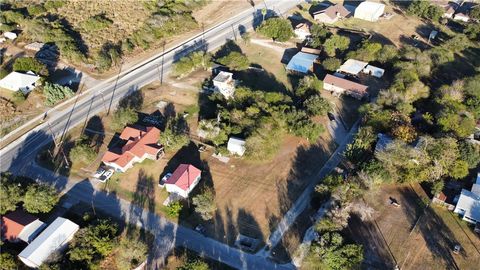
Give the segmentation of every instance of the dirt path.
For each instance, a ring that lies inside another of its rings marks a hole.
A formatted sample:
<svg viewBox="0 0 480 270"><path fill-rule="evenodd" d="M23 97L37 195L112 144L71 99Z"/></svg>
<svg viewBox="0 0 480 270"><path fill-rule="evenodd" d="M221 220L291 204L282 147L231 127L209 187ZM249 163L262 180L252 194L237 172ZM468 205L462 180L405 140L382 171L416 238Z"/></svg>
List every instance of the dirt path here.
<svg viewBox="0 0 480 270"><path fill-rule="evenodd" d="M259 39L251 39L250 42L258 45L272 49L282 54L283 54L286 48L295 47L295 44L289 42L283 43L277 43L271 44L273 43L269 40Z"/></svg>

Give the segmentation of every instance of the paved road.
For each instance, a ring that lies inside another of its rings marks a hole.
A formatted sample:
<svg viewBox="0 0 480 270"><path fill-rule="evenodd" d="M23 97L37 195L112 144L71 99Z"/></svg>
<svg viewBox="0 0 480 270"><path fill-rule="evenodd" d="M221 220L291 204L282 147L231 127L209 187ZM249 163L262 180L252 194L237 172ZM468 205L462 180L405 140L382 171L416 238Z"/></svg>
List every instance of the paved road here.
<svg viewBox="0 0 480 270"><path fill-rule="evenodd" d="M161 217L134 206L109 194L96 190L88 180L77 183L65 177L55 175L51 172L35 165L34 161L39 149L53 140L59 140L64 133L75 126L82 124L90 117L102 111L107 110L110 105L114 108L116 103L130 92L160 78L161 67L163 62L164 75L168 73L174 60L194 50L202 48L212 50L224 44L227 39L232 39L239 35L239 29L251 30L254 21L261 17L261 10L248 9L240 13L233 18L208 30L177 47L167 50L163 56L157 56L127 71L122 72L118 77L107 80L79 95L73 103L62 110L57 108L49 113L48 121L40 125L0 150L0 171L10 171L15 174L28 176L38 180L54 183L58 189L68 192L69 196L82 201L90 202L94 206L107 212L149 229L155 234L157 243L156 252L160 258L166 256L173 245L183 245L208 257L224 262L233 267L241 269L291 269L293 265L276 265L264 257L245 253L216 241L202 236L193 231L170 222ZM277 12L284 12L302 1L298 0L265 0L266 5Z"/></svg>

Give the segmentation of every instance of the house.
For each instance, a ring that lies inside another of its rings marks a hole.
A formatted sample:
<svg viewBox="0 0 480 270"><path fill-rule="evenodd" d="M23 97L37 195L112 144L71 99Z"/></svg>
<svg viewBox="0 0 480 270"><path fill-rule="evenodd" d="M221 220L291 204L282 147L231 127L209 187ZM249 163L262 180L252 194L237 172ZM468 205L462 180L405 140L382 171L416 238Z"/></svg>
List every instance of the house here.
<svg viewBox="0 0 480 270"><path fill-rule="evenodd" d="M458 9L456 9L455 13L453 16L453 20L461 21L465 22L469 22L470 21L470 17L469 15L471 11L477 4L473 2L465 1L463 1L461 5Z"/></svg>
<svg viewBox="0 0 480 270"><path fill-rule="evenodd" d="M9 74L0 81L0 87L12 91L21 91L26 94L33 90L38 84L37 82L42 78L38 76L32 72L22 73L14 71Z"/></svg>
<svg viewBox="0 0 480 270"><path fill-rule="evenodd" d="M120 138L125 142L121 148L109 149L102 158L102 162L106 165L111 167L118 171L124 172L133 166L134 163L141 162L146 159L150 159L154 160L158 159L163 152L163 147L158 142L160 135L160 130L155 127L133 126L128 126L121 133Z"/></svg>
<svg viewBox="0 0 480 270"><path fill-rule="evenodd" d="M188 198L189 193L191 192L201 179L201 171L192 165L188 164L180 164L170 177L165 183L166 190L170 193L174 193L184 198Z"/></svg>
<svg viewBox="0 0 480 270"><path fill-rule="evenodd" d="M462 216L465 221L472 223L480 223L480 171L477 175L476 181L473 185L470 191L463 189L462 190L455 208L454 212Z"/></svg>
<svg viewBox="0 0 480 270"><path fill-rule="evenodd" d="M297 24L294 28L294 32L297 38L303 40L304 40L311 35L310 31L311 23L309 22L304 22Z"/></svg>
<svg viewBox="0 0 480 270"><path fill-rule="evenodd" d="M2 35L4 35L4 37L9 39L12 40L16 39L18 37L16 33L12 32L6 32Z"/></svg>
<svg viewBox="0 0 480 270"><path fill-rule="evenodd" d="M318 55L302 52L298 52L298 53L294 55L287 65L286 69L291 72L307 74L312 70L313 66L313 64L318 57Z"/></svg>
<svg viewBox="0 0 480 270"><path fill-rule="evenodd" d="M213 80L213 86L214 84L213 90L222 94L226 99L233 97L235 90L236 81L233 78L233 74L229 72L221 71L216 76Z"/></svg>
<svg viewBox="0 0 480 270"><path fill-rule="evenodd" d="M346 79L327 74L323 80L324 86L324 90L330 91L334 94L339 95L346 94L358 99L361 99L368 96L368 91L367 93L368 86L363 85Z"/></svg>
<svg viewBox="0 0 480 270"><path fill-rule="evenodd" d="M384 75L385 70L371 65L367 65L363 70L364 73L375 77L380 78Z"/></svg>
<svg viewBox="0 0 480 270"><path fill-rule="evenodd" d="M317 21L323 23L332 24L336 22L340 19L346 18L347 17L351 14L349 10L348 10L341 4L337 4L328 7L322 10L313 13L313 19Z"/></svg>
<svg viewBox="0 0 480 270"><path fill-rule="evenodd" d="M35 42L28 44L23 48L26 50L34 51L35 52L39 52L45 45L45 43L38 42Z"/></svg>
<svg viewBox="0 0 480 270"><path fill-rule="evenodd" d="M457 3L451 2L450 2L447 4L442 6L444 10L444 15L443 13L442 17L450 19L452 18L457 8L459 7Z"/></svg>
<svg viewBox="0 0 480 270"><path fill-rule="evenodd" d="M385 5L380 3L375 2L365 1L366 2L361 2L355 10L354 14L354 18L360 19L368 21L375 22L383 15L385 9Z"/></svg>
<svg viewBox="0 0 480 270"><path fill-rule="evenodd" d="M67 244L74 236L79 229L79 225L67 219L60 217L58 217L34 240L18 255L19 259L27 266L33 268L38 268L52 253L63 250L67 245Z"/></svg>
<svg viewBox="0 0 480 270"><path fill-rule="evenodd" d="M29 243L35 238L46 225L36 217L27 213L20 209L14 211L6 214L2 216L1 230L2 232L1 238L10 242L14 242L23 241Z"/></svg>
<svg viewBox="0 0 480 270"><path fill-rule="evenodd" d="M232 154L238 155L239 156L243 156L246 150L245 144L246 144L245 140L243 139L238 138L234 137L230 137L228 141L227 148L228 151Z"/></svg>
<svg viewBox="0 0 480 270"><path fill-rule="evenodd" d="M461 12L457 13L453 15L453 20L467 22L471 19L470 18L468 14Z"/></svg>
<svg viewBox="0 0 480 270"><path fill-rule="evenodd" d="M364 69L368 64L369 63L353 59L349 59L338 68L340 69L337 69L337 72L343 73L355 76L358 76L359 73L364 70Z"/></svg>

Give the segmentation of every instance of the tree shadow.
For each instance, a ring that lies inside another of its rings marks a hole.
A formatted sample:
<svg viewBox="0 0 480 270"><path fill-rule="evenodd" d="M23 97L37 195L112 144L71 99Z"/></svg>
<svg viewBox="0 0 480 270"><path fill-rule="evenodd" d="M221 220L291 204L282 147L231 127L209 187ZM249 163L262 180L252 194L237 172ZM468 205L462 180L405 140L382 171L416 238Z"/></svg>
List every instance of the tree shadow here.
<svg viewBox="0 0 480 270"><path fill-rule="evenodd" d="M208 50L208 44L205 39L202 38L198 40L194 40L194 41L184 45L180 48L176 50L173 56L173 62L176 62L182 58L194 52L201 51L207 52Z"/></svg>
<svg viewBox="0 0 480 270"><path fill-rule="evenodd" d="M241 48L237 44L234 40L228 39L225 44L220 47L216 52L213 57L216 59L226 56L232 52L236 52L243 53Z"/></svg>
<svg viewBox="0 0 480 270"><path fill-rule="evenodd" d="M119 109L120 108L127 108L129 107L135 110L141 110L142 107L144 103L144 96L143 92L138 90L138 87L134 86L126 93L124 97L121 98L118 104Z"/></svg>
<svg viewBox="0 0 480 270"><path fill-rule="evenodd" d="M143 169L140 169L138 175L138 180L135 191L134 191L130 209L129 208L130 224L137 224L137 226L142 227L151 222L149 214L146 220L142 218L145 209L152 213L155 213L155 185L156 181L151 175L147 175ZM136 230L132 226L127 229L127 234L131 236Z"/></svg>
<svg viewBox="0 0 480 270"><path fill-rule="evenodd" d="M209 98L211 96L207 93L199 93L197 103L199 108L198 117L198 121L205 119L211 119L216 117L217 115L216 114L217 110L216 103Z"/></svg>
<svg viewBox="0 0 480 270"><path fill-rule="evenodd" d="M454 81L475 75L477 67L480 66L480 48L469 47L462 51L462 56L456 53L454 60L441 65L434 69L430 78L431 83L432 87L439 87L445 84L450 84Z"/></svg>
<svg viewBox="0 0 480 270"><path fill-rule="evenodd" d="M278 81L274 74L263 69L261 65L256 64L260 69L249 69L242 71L237 72L236 78L241 81L241 85L245 86L254 90L258 90L268 92L276 92L286 94L290 94L287 88L282 82Z"/></svg>
<svg viewBox="0 0 480 270"><path fill-rule="evenodd" d="M91 117L86 124L84 129L83 130L83 135L87 137L88 140L97 153L103 144L105 136L105 130L102 119L97 115Z"/></svg>

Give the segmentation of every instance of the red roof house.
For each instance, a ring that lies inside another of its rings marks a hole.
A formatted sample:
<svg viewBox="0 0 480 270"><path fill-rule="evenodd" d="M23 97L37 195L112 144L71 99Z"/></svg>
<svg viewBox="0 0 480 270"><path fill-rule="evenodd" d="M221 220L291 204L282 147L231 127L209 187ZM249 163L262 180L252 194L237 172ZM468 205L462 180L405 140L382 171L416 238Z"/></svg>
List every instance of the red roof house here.
<svg viewBox="0 0 480 270"><path fill-rule="evenodd" d="M114 168L118 171L124 172L133 166L134 163L141 162L146 158L155 160L158 158L158 154L164 149L158 142L160 135L160 129L153 127L142 127L138 126L136 127L126 127L119 137L126 142L120 149L109 149L104 155L102 159L103 163Z"/></svg>
<svg viewBox="0 0 480 270"><path fill-rule="evenodd" d="M36 217L25 212L20 209L18 209L3 216L2 215L1 231L2 239L11 242L17 242L21 240L28 243L32 241L45 226L45 224Z"/></svg>
<svg viewBox="0 0 480 270"><path fill-rule="evenodd" d="M184 198L187 198L189 193L193 190L193 188L197 185L201 178L201 171L197 168L192 165L188 164L180 164L170 177L165 183L166 190L171 193L175 193L179 195Z"/></svg>

